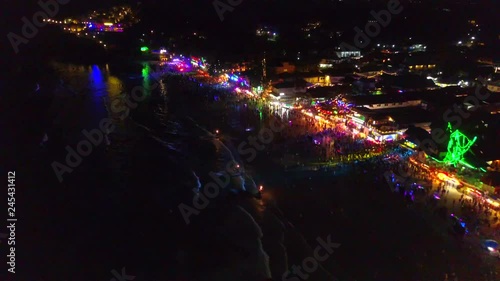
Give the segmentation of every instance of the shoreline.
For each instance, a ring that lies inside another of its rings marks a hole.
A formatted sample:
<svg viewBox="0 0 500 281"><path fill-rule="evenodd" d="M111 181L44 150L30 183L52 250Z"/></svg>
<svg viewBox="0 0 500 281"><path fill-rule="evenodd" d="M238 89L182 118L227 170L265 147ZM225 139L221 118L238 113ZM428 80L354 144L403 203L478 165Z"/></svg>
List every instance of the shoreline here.
<svg viewBox="0 0 500 281"><path fill-rule="evenodd" d="M57 276L73 276L82 263L96 266L86 275L110 277L109 272L113 266L119 269L125 265L129 274L140 276L172 276L184 269L176 257L177 250L196 239L202 244L210 244L202 231L183 237L185 226L177 212L177 202L188 199L190 190L179 183L179 179L190 176L175 162L167 162L173 156L139 129L138 135L116 135L112 145L118 144L116 151L106 152L100 149L87 159L66 183L66 187L52 184L55 178L45 162L31 163L26 171L33 175L25 191L23 207L32 214L23 220L34 229L48 229L29 234L20 232L19 237L33 253L28 259L27 253L20 252L20 257L41 276L54 276L54 269L50 265L64 260L65 268L57 272ZM329 271L351 280L398 280L408 276L437 279L444 272L455 271L460 278L475 278L480 266L479 259L467 265L468 249L456 249L448 237L435 236L428 222L419 219L420 214L408 210L400 198L390 193L385 183L376 182L377 170L370 171L368 164L352 165L333 174L322 171L286 172L268 158L266 152L261 152L249 170L255 171L256 180L261 180L265 186L264 200L268 200L269 214L290 222L302 234L307 244L314 246L316 238L330 236L342 245L323 266ZM301 264L307 248L294 233L288 248L294 257L288 264ZM241 115L240 127L260 120ZM108 163L111 158L123 166L125 174L116 174L118 168ZM205 123L217 125L228 121L205 118ZM220 252L225 243L203 246ZM205 217L219 218L214 210L208 209ZM268 248L280 245L272 240L265 242ZM166 261L175 268L164 268L161 261ZM75 251L80 255L77 263L74 259ZM43 203L45 198L52 203L48 206ZM45 185L37 190L28 187ZM76 111L69 111L68 115L77 115ZM267 217L276 226L273 216ZM173 106L184 100L174 100ZM258 210L262 206L250 204ZM105 256L100 257L96 254L105 252ZM471 273L464 266L470 265ZM52 250L55 255L46 256ZM214 227L207 222L208 229ZM172 113L178 115L180 109ZM259 126L255 125L254 134ZM273 205L279 206L279 212Z"/></svg>

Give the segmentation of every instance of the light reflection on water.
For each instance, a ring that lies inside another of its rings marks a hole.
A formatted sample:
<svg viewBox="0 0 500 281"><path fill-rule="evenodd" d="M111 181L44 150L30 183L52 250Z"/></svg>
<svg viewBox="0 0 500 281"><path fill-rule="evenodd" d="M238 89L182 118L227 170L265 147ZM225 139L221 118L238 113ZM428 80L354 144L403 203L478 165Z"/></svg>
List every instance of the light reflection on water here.
<svg viewBox="0 0 500 281"><path fill-rule="evenodd" d="M181 136L185 130L184 126L172 120L169 114L167 104L167 86L165 82L157 79L156 74L147 63L143 63L135 72L131 71L115 73L123 70L112 65L100 65L83 66L67 64L58 64L54 65L64 83L64 87L69 87L81 97L87 110L82 111L91 116L82 116L81 120L85 120L84 126L88 128L96 128L102 119L111 117L116 126L128 117L132 117L133 121L148 131L154 139L170 150L177 150L183 146L178 143L183 141ZM225 149L219 149L218 161L226 164L229 160L242 164L240 159L235 159L234 148L230 149L223 144L219 143ZM256 187L251 178L246 178L248 174L233 178L233 183L237 189L243 190ZM134 91L139 96L145 95L146 99L139 101L134 100ZM123 126L118 126L115 132L121 132ZM225 165L218 167L221 171L226 169Z"/></svg>
<svg viewBox="0 0 500 281"><path fill-rule="evenodd" d="M123 66L107 65L90 65L86 66L62 63L53 63L52 65L58 73L59 78L61 78L63 90L71 90L63 94L80 96L87 101L88 112L91 112L94 118L112 117L116 121L123 120L125 116L129 114L129 110L133 110L137 108L132 104L140 104L144 99L136 101L131 97L133 90L139 98L144 95L146 99L152 97L152 91L158 91L159 95L165 98L166 94L166 86L162 81L158 81L155 77L151 77L154 73L149 64L145 62L134 72L141 71L139 76L131 76L135 79L126 79L129 75L133 74L134 70L123 70ZM166 108L160 108L157 110L165 114Z"/></svg>
<svg viewBox="0 0 500 281"><path fill-rule="evenodd" d="M57 63L53 63L52 65L58 73L64 84L70 87L80 95L92 94L93 97L100 97L107 96L109 94L116 95L123 91L123 81L111 73L108 66L102 66L94 65L86 67L78 65Z"/></svg>
<svg viewBox="0 0 500 281"><path fill-rule="evenodd" d="M90 71L88 76L91 87L91 91L92 91L94 97L101 97L104 95L104 91L106 87L104 79L105 79L104 75L106 74L106 71L102 72L98 66L97 65L93 65Z"/></svg>

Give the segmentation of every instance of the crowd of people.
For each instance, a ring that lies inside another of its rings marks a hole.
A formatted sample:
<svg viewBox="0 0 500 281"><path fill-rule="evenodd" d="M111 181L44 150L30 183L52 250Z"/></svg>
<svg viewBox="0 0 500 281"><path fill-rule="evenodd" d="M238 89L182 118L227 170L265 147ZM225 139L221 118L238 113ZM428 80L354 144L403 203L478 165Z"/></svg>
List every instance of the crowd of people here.
<svg viewBox="0 0 500 281"><path fill-rule="evenodd" d="M449 206L448 211L464 218L468 226L473 233L488 235L492 237L500 237L500 223L497 210L493 209L486 199L476 194L469 195L461 192L466 192L465 188L461 189L452 182L434 181L428 171L407 161L402 162L404 157L399 158L397 162L387 161L387 157L379 157L388 153L408 156L410 153L405 153L395 145L375 143L352 133L344 122L325 124L297 110L283 112L281 108L269 107L270 113L280 117L289 124L283 134L285 138L289 140L286 144L288 151L300 152L294 155L306 157L295 157L294 160L299 159L297 163L305 163L314 159L324 163L339 163L344 164L355 161L361 161L374 163L378 166L384 166L392 170L400 165L405 172L410 184L416 181L428 183L422 187L423 194L427 196L427 202L434 205L437 199L434 195L438 193L439 205ZM449 193L452 189L462 193L458 199Z"/></svg>
<svg viewBox="0 0 500 281"><path fill-rule="evenodd" d="M235 101L226 102L227 105L244 103L250 107L259 109L269 115L274 116L286 124L285 129L281 133L282 143L272 145L281 154L281 163L285 165L309 165L313 163L345 165L354 162L362 162L374 164L378 167L389 169L403 169L409 182L424 181L430 183L423 188L430 202L435 202L435 194L439 194L440 204L449 205L449 211L458 214L466 219L472 230L483 230L488 229L490 233L500 234L500 222L497 215L497 211L492 209L485 199L474 195L470 196L462 193L458 199L450 195L450 190L459 187L447 182L433 183L428 171L403 159L410 154L396 144L385 143L383 144L374 142L353 133L346 122L339 121L325 122L320 121L300 110L292 110L268 103L264 99L241 94ZM396 162L387 160L387 154L404 156L398 158ZM462 188L459 192L466 191Z"/></svg>
<svg viewBox="0 0 500 281"><path fill-rule="evenodd" d="M317 165L323 168L349 167L363 173L376 170L395 170L403 168L408 179L408 187L404 193L404 197L415 200L414 194L425 203L426 208L437 209L446 205L448 214L453 213L465 220L470 233L481 233L483 238L495 238L495 231L500 232L500 224L496 215L496 211L491 209L484 199L462 194L457 196L456 187L448 182L431 182L430 173L419 166L411 164L407 159L411 152L401 147L396 143L387 143L381 144L371 141L364 137L354 134L347 123L340 120L334 120L326 122L300 110L286 109L272 104L261 98L240 94L237 98L225 101L226 106L244 105L256 109L267 117L273 116L281 120L285 128L273 142L270 146L275 153L275 159L285 167L298 166L304 167ZM413 182L426 182L422 188L415 187ZM375 181L380 180L381 176L376 176ZM439 195L437 200L435 194Z"/></svg>
<svg viewBox="0 0 500 281"><path fill-rule="evenodd" d="M458 185L454 182L437 180L432 178L432 173L420 166L407 162L402 168L403 173L409 178L415 180L423 180L429 183L425 188L427 197L425 202L435 207L446 207L449 214L457 214L466 224L469 232L482 238L495 239L498 241L500 238L500 221L498 215L498 210L490 205L482 193L472 191L468 188L461 185Z"/></svg>
<svg viewBox="0 0 500 281"><path fill-rule="evenodd" d="M282 108L270 108L270 113L281 117L288 125L283 133L284 138L288 140L287 145L288 150L298 151L298 154L302 156L303 160L328 164L340 164L357 161L364 161L380 155L395 147L390 145L378 143L369 140L359 135L353 133L346 123L341 121L333 122L322 122L298 110L292 110L283 112Z"/></svg>

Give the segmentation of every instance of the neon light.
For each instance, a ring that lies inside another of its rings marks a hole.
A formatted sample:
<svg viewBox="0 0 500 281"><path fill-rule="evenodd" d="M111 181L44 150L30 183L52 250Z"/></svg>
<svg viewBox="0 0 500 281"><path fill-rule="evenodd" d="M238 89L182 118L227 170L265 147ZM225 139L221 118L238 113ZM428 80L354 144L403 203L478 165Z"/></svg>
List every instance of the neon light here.
<svg viewBox="0 0 500 281"><path fill-rule="evenodd" d="M352 120L356 123L363 125L365 121L364 120L363 118L353 117L352 116Z"/></svg>
<svg viewBox="0 0 500 281"><path fill-rule="evenodd" d="M107 23L104 23L105 26L113 26L113 23L105 22Z"/></svg>
<svg viewBox="0 0 500 281"><path fill-rule="evenodd" d="M149 48L145 46L143 46L143 48L142 46L140 50L143 52L145 52L149 50Z"/></svg>
<svg viewBox="0 0 500 281"><path fill-rule="evenodd" d="M471 140L465 135L458 130L451 133L446 155L442 162L448 163L454 166L459 163L466 163L464 159L464 155L468 152L477 139L477 137L475 137ZM451 132L452 128L450 123L448 123L448 130ZM466 166L472 166L468 164Z"/></svg>
<svg viewBox="0 0 500 281"><path fill-rule="evenodd" d="M233 74L234 75L230 75L229 78L231 80L235 82L237 82L239 80L238 76L237 76Z"/></svg>
<svg viewBox="0 0 500 281"><path fill-rule="evenodd" d="M407 140L404 142L404 146L405 145L413 149L414 149L418 146L417 145Z"/></svg>
<svg viewBox="0 0 500 281"><path fill-rule="evenodd" d="M477 169L477 168L470 164L462 160L461 159L460 164L461 164L469 168L473 169Z"/></svg>

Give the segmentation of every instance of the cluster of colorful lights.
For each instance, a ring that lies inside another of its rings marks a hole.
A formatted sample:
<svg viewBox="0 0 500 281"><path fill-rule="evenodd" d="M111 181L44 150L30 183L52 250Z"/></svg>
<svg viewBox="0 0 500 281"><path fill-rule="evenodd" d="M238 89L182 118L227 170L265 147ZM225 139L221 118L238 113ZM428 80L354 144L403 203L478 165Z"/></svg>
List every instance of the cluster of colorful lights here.
<svg viewBox="0 0 500 281"><path fill-rule="evenodd" d="M248 82L245 78L239 76L233 73L234 74L226 74L228 73L221 75L219 79L221 84L228 85L232 85L237 88L243 88L250 89L250 86Z"/></svg>
<svg viewBox="0 0 500 281"><path fill-rule="evenodd" d="M121 24L116 24L108 22L104 22L106 23L89 23L87 24L87 28L92 31L111 32L123 32L124 30Z"/></svg>
<svg viewBox="0 0 500 281"><path fill-rule="evenodd" d="M194 66L198 67L202 69L206 69L206 62L204 58L191 57L191 65Z"/></svg>
<svg viewBox="0 0 500 281"><path fill-rule="evenodd" d="M207 68L207 66L204 58L200 58L193 57L187 58L181 55L172 59L168 64L172 65L176 67L178 71L183 72L189 72L196 71L198 68L198 72ZM168 53L168 51L164 49L160 49L157 53L161 55L160 56L164 55ZM145 52L149 50L150 49L143 49L148 47L144 47L140 49L142 50L141 51Z"/></svg>
<svg viewBox="0 0 500 281"><path fill-rule="evenodd" d="M243 89L243 90L237 87L236 89L235 87L235 91L236 93L240 93L240 94L242 93L253 97L256 95L249 90L245 89Z"/></svg>

